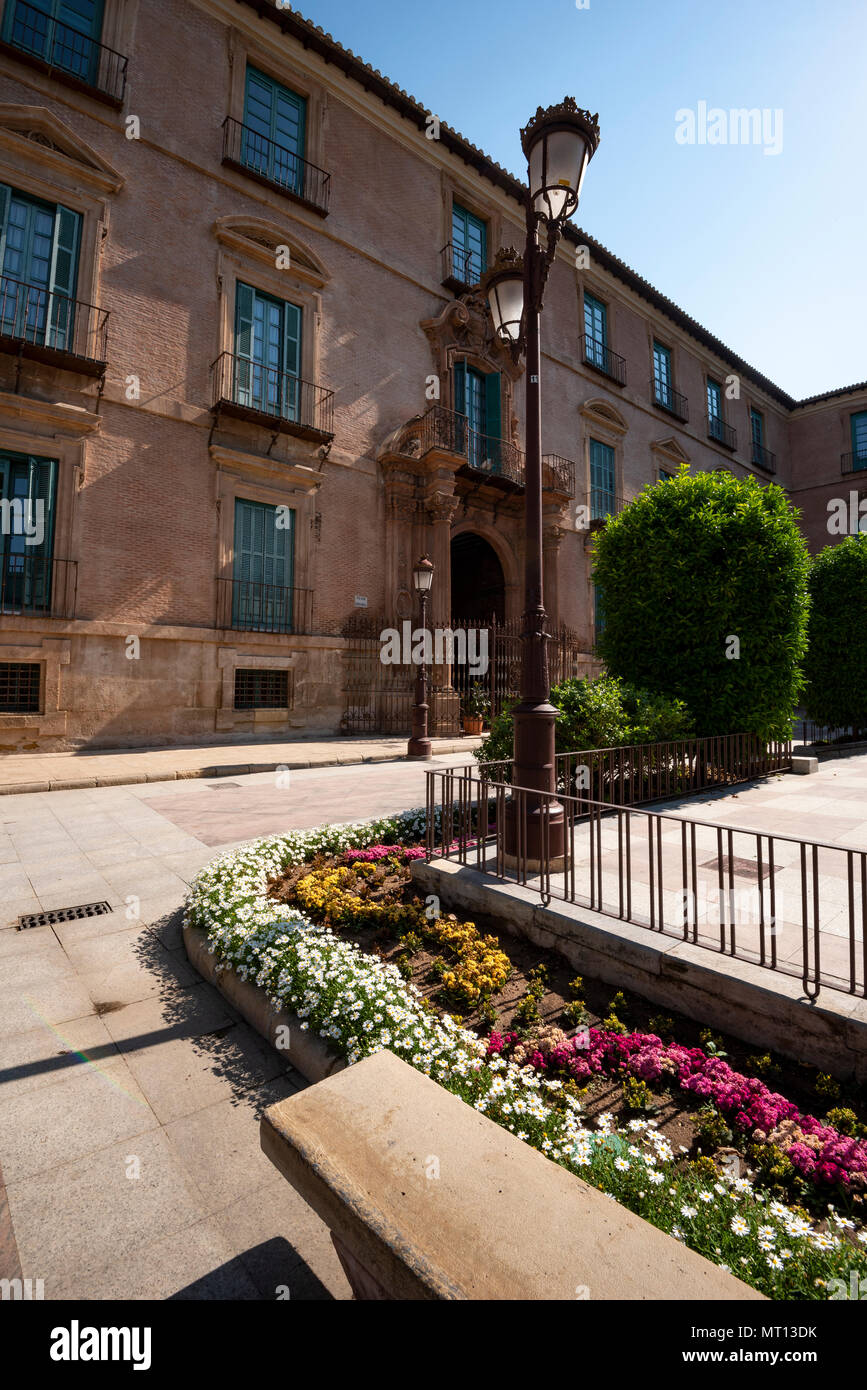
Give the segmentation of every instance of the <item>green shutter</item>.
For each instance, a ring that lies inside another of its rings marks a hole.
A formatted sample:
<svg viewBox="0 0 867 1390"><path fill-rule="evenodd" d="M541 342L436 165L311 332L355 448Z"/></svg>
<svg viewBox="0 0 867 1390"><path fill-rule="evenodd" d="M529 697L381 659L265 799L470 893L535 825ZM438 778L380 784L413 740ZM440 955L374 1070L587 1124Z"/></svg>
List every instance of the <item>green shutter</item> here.
<svg viewBox="0 0 867 1390"><path fill-rule="evenodd" d="M287 419L298 420L300 411L301 337L302 311L298 306L287 302L283 306L283 372L287 375L283 378L284 394L284 414Z"/></svg>
<svg viewBox="0 0 867 1390"><path fill-rule="evenodd" d="M74 339L75 294L76 290L81 222L81 215L58 204L55 214L55 224L49 290L50 295L47 331L47 341L49 345L61 349L72 348Z"/></svg>
<svg viewBox="0 0 867 1390"><path fill-rule="evenodd" d="M235 353L236 359L232 365L232 397L237 403L248 407L253 405L254 384L252 363L254 356L254 343L253 320L255 295L251 287L238 281L236 285L235 318Z"/></svg>
<svg viewBox="0 0 867 1390"><path fill-rule="evenodd" d="M854 468L861 469L867 467L867 411L853 414L851 418L851 429L853 460Z"/></svg>
<svg viewBox="0 0 867 1390"><path fill-rule="evenodd" d="M5 261L6 238L11 192L10 186L0 183L0 269L1 271Z"/></svg>
<svg viewBox="0 0 867 1390"><path fill-rule="evenodd" d="M292 590L294 579L294 511L288 512L289 527L277 527L278 509L274 506L236 498L235 509L235 541L233 571L233 625L243 629L287 632L292 630Z"/></svg>
<svg viewBox="0 0 867 1390"><path fill-rule="evenodd" d="M487 444L485 452L492 464L495 471L499 472L502 468L502 449L501 380L499 373L490 373L485 378L485 403Z"/></svg>

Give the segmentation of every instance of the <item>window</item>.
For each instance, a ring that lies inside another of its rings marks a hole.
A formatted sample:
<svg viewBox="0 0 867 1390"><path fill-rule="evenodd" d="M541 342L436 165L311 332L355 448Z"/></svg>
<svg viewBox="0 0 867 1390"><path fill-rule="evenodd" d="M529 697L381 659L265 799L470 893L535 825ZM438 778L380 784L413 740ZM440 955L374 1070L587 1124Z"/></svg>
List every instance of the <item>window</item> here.
<svg viewBox="0 0 867 1390"><path fill-rule="evenodd" d="M454 397L456 414L465 418L465 424L460 420L457 444L460 452L466 452L469 465L477 470L498 473L502 470L501 407L501 385L499 373L484 373L463 362L457 362L454 369Z"/></svg>
<svg viewBox="0 0 867 1390"><path fill-rule="evenodd" d="M653 346L653 373L655 401L667 409L672 409L672 383L671 354L669 349L654 341Z"/></svg>
<svg viewBox="0 0 867 1390"><path fill-rule="evenodd" d="M672 480L676 475L667 470L659 469L659 481L662 482Z"/></svg>
<svg viewBox="0 0 867 1390"><path fill-rule="evenodd" d="M589 444L590 452L591 520L599 520L611 515L615 509L615 453L613 447L592 439Z"/></svg>
<svg viewBox="0 0 867 1390"><path fill-rule="evenodd" d="M51 603L53 541L57 461L4 452L0 454L0 612L9 613L50 611Z"/></svg>
<svg viewBox="0 0 867 1390"><path fill-rule="evenodd" d="M720 384L711 378L707 378L707 401L709 432L710 437L722 441L723 433L722 406L722 388Z"/></svg>
<svg viewBox="0 0 867 1390"><path fill-rule="evenodd" d="M750 412L751 438L753 445L762 450L764 446L764 422L763 415L757 410L751 407Z"/></svg>
<svg viewBox="0 0 867 1390"><path fill-rule="evenodd" d="M289 670L267 669L243 669L239 668L235 670L234 695L234 706L235 710L256 709L286 709L290 706Z"/></svg>
<svg viewBox="0 0 867 1390"><path fill-rule="evenodd" d="M102 28L103 7L102 0L7 0L1 37L16 48L39 58L84 81L94 83L98 76L99 60L99 44Z"/></svg>
<svg viewBox="0 0 867 1390"><path fill-rule="evenodd" d="M236 287L235 352L236 359L236 403L293 421L298 421L300 408L301 338L302 312L299 307L261 292L239 281Z"/></svg>
<svg viewBox="0 0 867 1390"><path fill-rule="evenodd" d="M0 711L7 713L40 713L40 663L15 663L1 662L0 667Z"/></svg>
<svg viewBox="0 0 867 1390"><path fill-rule="evenodd" d="M45 203L4 185L0 187L0 333L61 350L71 349L74 341L75 296L82 220L80 214L62 206Z"/></svg>
<svg viewBox="0 0 867 1390"><path fill-rule="evenodd" d="M239 499L235 499L232 627L241 630L291 633L294 629L294 551L295 513L292 509Z"/></svg>
<svg viewBox="0 0 867 1390"><path fill-rule="evenodd" d="M867 410L851 415L851 430L853 461L854 468L859 470L867 468Z"/></svg>
<svg viewBox="0 0 867 1390"><path fill-rule="evenodd" d="M604 304L585 291L584 298L585 350L586 360L607 371L607 310Z"/></svg>
<svg viewBox="0 0 867 1390"><path fill-rule="evenodd" d="M246 74L244 120L243 162L250 168L295 194L304 195L304 160L306 117L306 100L255 69L248 66Z"/></svg>
<svg viewBox="0 0 867 1390"><path fill-rule="evenodd" d="M594 626L595 634L597 638L603 633L605 626L605 615L602 589L599 585L594 583Z"/></svg>
<svg viewBox="0 0 867 1390"><path fill-rule="evenodd" d="M487 267L487 228L485 222L458 204L454 202L452 214L453 275L466 285L477 284Z"/></svg>

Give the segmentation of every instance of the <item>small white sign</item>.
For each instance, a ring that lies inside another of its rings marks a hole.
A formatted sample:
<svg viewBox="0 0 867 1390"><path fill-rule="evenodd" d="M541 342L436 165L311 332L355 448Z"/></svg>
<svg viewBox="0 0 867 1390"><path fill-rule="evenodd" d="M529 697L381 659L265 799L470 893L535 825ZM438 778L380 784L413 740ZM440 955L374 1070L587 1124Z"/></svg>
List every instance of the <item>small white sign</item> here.
<svg viewBox="0 0 867 1390"><path fill-rule="evenodd" d="M356 594L354 600L354 606L361 608L366 608L368 605L368 600L367 596L360 595Z"/></svg>

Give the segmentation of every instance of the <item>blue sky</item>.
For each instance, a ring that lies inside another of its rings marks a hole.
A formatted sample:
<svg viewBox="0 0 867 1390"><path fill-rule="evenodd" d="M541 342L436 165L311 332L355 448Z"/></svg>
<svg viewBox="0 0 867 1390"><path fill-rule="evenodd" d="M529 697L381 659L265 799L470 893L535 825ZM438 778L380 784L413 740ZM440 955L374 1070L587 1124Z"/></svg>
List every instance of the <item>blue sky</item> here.
<svg viewBox="0 0 867 1390"><path fill-rule="evenodd" d="M799 398L867 378L867 5L864 0L593 0L582 10L574 0L452 0L446 5L420 0L311 0L295 7L517 175L525 173L518 132L535 108L571 95L598 115L603 138L586 180L577 222L775 383ZM681 144L675 138L677 111L697 110L701 101L710 108L782 111L781 152L767 155L760 144Z"/></svg>

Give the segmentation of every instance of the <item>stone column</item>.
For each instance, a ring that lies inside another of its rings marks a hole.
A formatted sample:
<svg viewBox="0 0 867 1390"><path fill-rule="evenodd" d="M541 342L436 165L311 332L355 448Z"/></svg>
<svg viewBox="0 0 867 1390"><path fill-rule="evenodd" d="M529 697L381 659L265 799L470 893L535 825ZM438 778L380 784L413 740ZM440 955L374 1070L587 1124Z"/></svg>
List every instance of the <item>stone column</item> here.
<svg viewBox="0 0 867 1390"><path fill-rule="evenodd" d="M434 492L425 499L425 509L429 522L430 545L429 553L435 567L429 611L431 629L447 630L451 623L451 558L450 551L452 522L460 500L452 493ZM451 669L448 664L433 665L431 673L432 709L432 732L440 735L458 733L460 729L459 697L453 687Z"/></svg>

